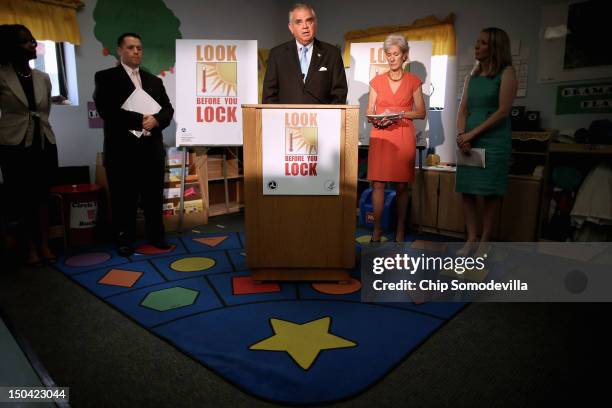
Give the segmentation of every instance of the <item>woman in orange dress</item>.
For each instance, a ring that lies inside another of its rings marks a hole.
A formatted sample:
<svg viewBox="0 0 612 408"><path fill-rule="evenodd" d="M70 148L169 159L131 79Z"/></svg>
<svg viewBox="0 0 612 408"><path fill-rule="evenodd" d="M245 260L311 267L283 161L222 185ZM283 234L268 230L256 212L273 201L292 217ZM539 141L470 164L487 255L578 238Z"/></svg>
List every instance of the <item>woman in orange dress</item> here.
<svg viewBox="0 0 612 408"><path fill-rule="evenodd" d="M389 67L389 72L378 75L371 80L367 112L368 115L388 113L397 113L401 116L396 119L382 118L368 118L374 127L371 132L368 160L368 180L372 181L373 192L372 196L375 224L371 242L379 242L383 233L381 219L384 202L384 190L386 182L394 182L396 190L397 226L395 238L396 242L403 242L405 238L405 227L408 202L408 183L414 181L415 172L416 139L413 119L425 119L425 105L421 88L421 79L403 69L408 60L408 43L402 35L392 34L385 39L383 47Z"/></svg>

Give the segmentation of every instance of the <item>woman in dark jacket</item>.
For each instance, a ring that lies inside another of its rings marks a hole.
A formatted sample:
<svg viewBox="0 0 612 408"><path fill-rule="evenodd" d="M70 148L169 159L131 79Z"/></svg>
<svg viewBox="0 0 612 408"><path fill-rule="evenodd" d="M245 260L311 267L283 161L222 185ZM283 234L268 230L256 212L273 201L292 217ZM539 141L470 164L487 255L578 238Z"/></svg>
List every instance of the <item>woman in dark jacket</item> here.
<svg viewBox="0 0 612 408"><path fill-rule="evenodd" d="M1 25L0 30L0 169L2 173L5 194L2 198L5 214L9 218L18 219L27 247L26 264L32 266L41 266L45 260L52 261L56 259L48 244L48 205L49 189L58 165L58 157L54 134L49 123L49 116L51 105L51 84L48 74L30 67L29 61L36 58L37 43L27 27L20 25Z"/></svg>

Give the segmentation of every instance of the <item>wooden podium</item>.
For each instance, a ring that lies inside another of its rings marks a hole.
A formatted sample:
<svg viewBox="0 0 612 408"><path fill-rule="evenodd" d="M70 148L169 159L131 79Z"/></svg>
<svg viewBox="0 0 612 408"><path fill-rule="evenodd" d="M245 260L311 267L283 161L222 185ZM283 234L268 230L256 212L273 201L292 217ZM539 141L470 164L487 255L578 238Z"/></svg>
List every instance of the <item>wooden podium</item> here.
<svg viewBox="0 0 612 408"><path fill-rule="evenodd" d="M339 105L243 105L243 139L246 247L248 265L252 272L253 279L261 281L275 280L290 281L342 281L350 279L349 272L355 265L356 200L358 164L358 126L359 106ZM339 195L263 195L262 144L262 109L336 109L341 111Z"/></svg>

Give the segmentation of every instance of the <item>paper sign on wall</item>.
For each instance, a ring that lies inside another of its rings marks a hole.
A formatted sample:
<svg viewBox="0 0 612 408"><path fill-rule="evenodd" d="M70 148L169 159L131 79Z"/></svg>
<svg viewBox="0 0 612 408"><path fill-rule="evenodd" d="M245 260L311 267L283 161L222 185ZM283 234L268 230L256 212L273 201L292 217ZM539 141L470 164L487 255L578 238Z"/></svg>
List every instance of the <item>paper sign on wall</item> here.
<svg viewBox="0 0 612 408"><path fill-rule="evenodd" d="M176 40L176 112L175 117L177 122L176 139L177 146L209 145L242 145L242 115L241 104L257 104L257 40Z"/></svg>
<svg viewBox="0 0 612 408"><path fill-rule="evenodd" d="M89 129L90 128L103 128L104 126L104 122L102 118L100 117L98 113L94 102L87 102L88 118Z"/></svg>

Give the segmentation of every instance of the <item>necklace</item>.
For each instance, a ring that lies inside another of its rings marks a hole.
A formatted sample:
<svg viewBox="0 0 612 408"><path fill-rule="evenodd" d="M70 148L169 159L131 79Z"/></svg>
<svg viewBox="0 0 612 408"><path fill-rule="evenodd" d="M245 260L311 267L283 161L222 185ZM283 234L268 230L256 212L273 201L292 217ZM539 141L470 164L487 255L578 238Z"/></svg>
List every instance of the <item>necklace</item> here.
<svg viewBox="0 0 612 408"><path fill-rule="evenodd" d="M391 71L388 71L388 76L390 80L397 82L402 80L404 73L404 71L401 71L401 74L399 78L397 79L392 78L391 75Z"/></svg>
<svg viewBox="0 0 612 408"><path fill-rule="evenodd" d="M17 74L18 75L23 78L30 78L32 76L32 72L30 70L30 73L26 74L24 74L16 70L15 71Z"/></svg>

